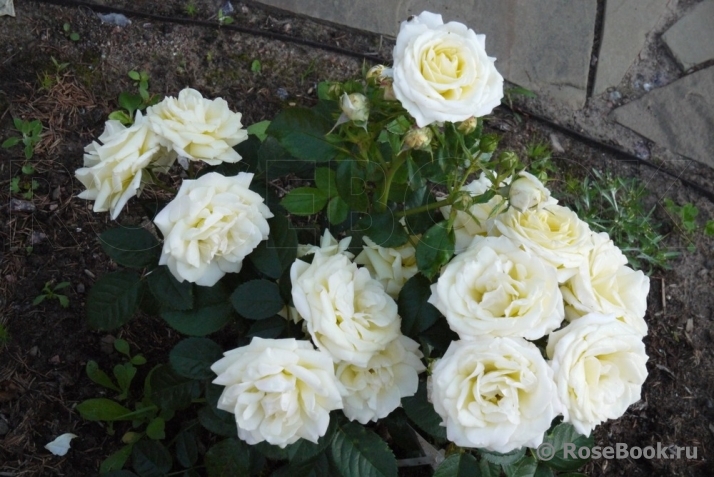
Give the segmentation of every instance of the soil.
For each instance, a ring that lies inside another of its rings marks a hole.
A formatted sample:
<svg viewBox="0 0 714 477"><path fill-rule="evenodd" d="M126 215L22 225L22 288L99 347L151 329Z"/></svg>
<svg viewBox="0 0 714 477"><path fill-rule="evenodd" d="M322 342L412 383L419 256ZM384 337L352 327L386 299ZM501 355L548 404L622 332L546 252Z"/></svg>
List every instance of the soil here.
<svg viewBox="0 0 714 477"><path fill-rule="evenodd" d="M90 330L85 323L85 297L96 278L116 268L100 248L96 236L112 225L106 214L92 213L90 204L76 197L83 189L73 172L82 165L82 149L102 132L107 115L117 107L116 98L121 91L137 91L127 71L147 71L152 93L173 95L188 85L210 97L223 96L234 111L242 111L244 125L271 118L285 105L314 103L317 80L343 80L361 74L363 61L343 54L218 27L215 2L170 0L162 2L104 2L157 15L212 21L212 27L161 21L147 17L131 17L132 24L123 27L102 23L90 9L29 2L16 5L17 18L0 17L0 140L14 134L11 118L40 119L45 129L32 159L25 161L21 148L0 149L0 235L3 241L0 280L0 321L9 331L9 340L0 346L0 476L95 475L101 461L121 446L120 433L111 436L100 425L82 420L74 408L82 400L102 395L102 389L87 379L84 368L91 359L107 370L120 361L110 342L120 336L151 361L161 362L180 337L157 320L142 315L113 335ZM561 170L587 175L595 168L643 180L649 191L648 201L661 224L667 246L684 252L667 270L652 273L647 318L650 330L646 340L649 375L640 399L622 418L602 425L594 432L596 445L663 446L697 447L697 459L650 459L596 460L586 466L586 475L666 475L697 476L714 475L714 295L711 291L714 274L713 241L701 234L684 237L661 205L665 196L680 204L691 202L700 209L700 223L714 216L714 205L707 198L657 170L570 137L526 116L517 117L499 110L488 126L504 134L504 146L521 153L533 142L558 140L563 150L553 156ZM235 3L234 25L289 35L366 54L389 57L392 45L388 39L346 30L247 4ZM67 281L68 308L62 308L57 299L47 299L35 307L32 303L45 286ZM44 449L44 445L66 431L78 435L66 457L56 457ZM38 184L30 199L9 191L11 178L20 176L26 184L33 178ZM691 163L682 173L702 184L712 184L714 171ZM125 224L145 221L140 205L131 203L119 221ZM31 177L23 175L20 168L28 162L37 170ZM402 475L429 475L423 470L404 470ZM197 7L192 17L185 11L189 3ZM77 42L68 38L71 31L80 34ZM69 64L59 71L53 62Z"/></svg>

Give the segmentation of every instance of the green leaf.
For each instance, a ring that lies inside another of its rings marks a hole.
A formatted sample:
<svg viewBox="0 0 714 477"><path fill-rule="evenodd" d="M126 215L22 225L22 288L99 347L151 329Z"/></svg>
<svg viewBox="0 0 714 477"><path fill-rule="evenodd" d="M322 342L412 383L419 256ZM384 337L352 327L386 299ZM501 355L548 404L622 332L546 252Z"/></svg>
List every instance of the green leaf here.
<svg viewBox="0 0 714 477"><path fill-rule="evenodd" d="M33 306L36 306L43 302L47 297L47 295L42 294L35 297L35 298L32 303Z"/></svg>
<svg viewBox="0 0 714 477"><path fill-rule="evenodd" d="M539 462L537 466L536 470L534 474L534 477L555 477L555 473L548 466L541 462ZM563 477L563 474L560 474L561 477ZM571 476L572 477L572 473Z"/></svg>
<svg viewBox="0 0 714 477"><path fill-rule="evenodd" d="M485 459L481 459L479 462L479 468L481 473L481 477L501 477L501 466L490 462Z"/></svg>
<svg viewBox="0 0 714 477"><path fill-rule="evenodd" d="M156 417L150 421L146 428L146 433L149 438L155 440L161 440L166 437L165 432L165 423L164 419L160 417Z"/></svg>
<svg viewBox="0 0 714 477"><path fill-rule="evenodd" d="M452 454L443 461L436 470L433 477L481 477L481 474L477 460L471 454L463 452L465 453Z"/></svg>
<svg viewBox="0 0 714 477"><path fill-rule="evenodd" d="M251 125L246 128L248 133L257 137L262 143L267 137L266 131L272 121L266 120L255 123Z"/></svg>
<svg viewBox="0 0 714 477"><path fill-rule="evenodd" d="M331 443L331 453L333 460L343 477L397 477L397 466L396 459L386 443L377 435L359 424L350 422L344 425L338 425L335 435Z"/></svg>
<svg viewBox="0 0 714 477"><path fill-rule="evenodd" d="M69 37L71 41L77 41L80 39L80 35L76 32L72 32Z"/></svg>
<svg viewBox="0 0 714 477"><path fill-rule="evenodd" d="M225 437L237 437L237 430L235 416L228 412L219 409L215 409L209 405L200 409L198 413L198 419L201 425L212 433Z"/></svg>
<svg viewBox="0 0 714 477"><path fill-rule="evenodd" d="M10 148L20 143L21 139L22 138L16 137L10 137L3 142L1 146L3 148Z"/></svg>
<svg viewBox="0 0 714 477"><path fill-rule="evenodd" d="M143 101L140 95L123 92L118 95L118 102L119 106L129 111L129 116L132 117L134 112L141 107Z"/></svg>
<svg viewBox="0 0 714 477"><path fill-rule="evenodd" d="M357 224L364 236L368 236L377 245L387 248L400 246L405 244L408 240L408 235L397 219L391 211L387 211L382 213L376 213L362 217Z"/></svg>
<svg viewBox="0 0 714 477"><path fill-rule="evenodd" d="M128 342L126 340L118 338L114 342L114 348L120 353L128 357L131 357L130 350L130 346Z"/></svg>
<svg viewBox="0 0 714 477"><path fill-rule="evenodd" d="M114 367L113 372L119 386L122 391L122 395L116 399L126 399L130 385L137 371L135 367L130 363L124 364L119 364Z"/></svg>
<svg viewBox="0 0 714 477"><path fill-rule="evenodd" d="M296 233L285 216L281 214L275 214L274 217L268 220L270 227L270 233L267 241L262 241L258 246L248 257L260 272L271 278L277 279L280 278L283 272L291 267L297 255L297 246L298 242Z"/></svg>
<svg viewBox="0 0 714 477"><path fill-rule="evenodd" d="M185 428L176 436L175 449L175 454L178 461L182 466L188 468L194 465L198 459L198 448L195 433L192 428Z"/></svg>
<svg viewBox="0 0 714 477"><path fill-rule="evenodd" d="M327 120L315 112L304 108L288 108L280 112L271 123L267 130L268 135L274 136L289 153L300 159L308 161L325 162L333 159L338 151L333 144L326 139L326 135L333 126Z"/></svg>
<svg viewBox="0 0 714 477"><path fill-rule="evenodd" d="M533 477L535 476L538 465L537 461L531 456L526 456L521 459L509 465L503 465L503 469L507 477Z"/></svg>
<svg viewBox="0 0 714 477"><path fill-rule="evenodd" d="M116 120L120 122L125 125L128 125L132 123L132 121L131 117L127 115L124 111L119 110L111 112L108 116L108 120Z"/></svg>
<svg viewBox="0 0 714 477"><path fill-rule="evenodd" d="M169 357L169 361L173 370L179 375L186 378L198 380L210 379L216 376L210 369L210 366L222 357L223 353L222 348L212 340L205 338L192 337L179 342L171 351Z"/></svg>
<svg viewBox="0 0 714 477"><path fill-rule="evenodd" d="M90 327L105 331L111 331L127 323L132 317L139 303L140 278L135 272L123 270L105 275L98 280L91 288L87 300L87 320Z"/></svg>
<svg viewBox="0 0 714 477"><path fill-rule="evenodd" d="M121 227L108 230L102 233L99 238L103 250L118 264L132 268L141 268L156 264L161 247L159 243L153 235L143 228L139 227Z"/></svg>
<svg viewBox="0 0 714 477"><path fill-rule="evenodd" d="M116 470L103 475L102 477L136 477L138 476L134 473L130 471L126 470Z"/></svg>
<svg viewBox="0 0 714 477"><path fill-rule="evenodd" d="M278 338L286 328L287 323L286 319L276 314L275 316L265 319L253 322L246 334L246 337L259 337L269 339Z"/></svg>
<svg viewBox="0 0 714 477"><path fill-rule="evenodd" d="M269 444L267 441L263 441L255 444L253 448L259 453L268 459L277 461L280 460L288 460L288 456L286 448L282 448L278 446Z"/></svg>
<svg viewBox="0 0 714 477"><path fill-rule="evenodd" d="M220 330L224 326L232 319L232 308L225 290L219 284L212 287L195 286L195 303L192 310L166 310L161 313L161 317L172 327L181 333L191 336L204 336Z"/></svg>
<svg viewBox="0 0 714 477"><path fill-rule="evenodd" d="M326 193L319 189L311 187L301 187L290 190L280 203L290 213L296 215L311 215L315 214L323 209L327 203L328 197Z"/></svg>
<svg viewBox="0 0 714 477"><path fill-rule="evenodd" d="M591 459L579 459L577 450L582 447L588 447L592 449L594 442L592 435L588 437L579 434L571 424L567 423L560 423L546 434L541 449L544 444L550 446L553 452L550 460L545 461L546 465L558 471L575 471L587 463ZM565 455L564 449L566 444L575 446L574 451L575 459Z"/></svg>
<svg viewBox="0 0 714 477"><path fill-rule="evenodd" d="M109 472L121 470L130 456L133 448L133 444L127 444L118 451L109 456L101 463L99 471L101 475L109 473ZM127 472L130 476L135 474Z"/></svg>
<svg viewBox="0 0 714 477"><path fill-rule="evenodd" d="M187 281L179 282L173 275L167 266L163 265L154 269L147 277L147 281L151 292L161 304L162 306L177 310L187 310L193 308L193 287L191 283Z"/></svg>
<svg viewBox="0 0 714 477"><path fill-rule="evenodd" d="M265 179L269 181L292 173L301 178L312 179L314 175L314 170L315 162L302 160L292 156L278 141L275 137L268 136L265 141L261 144L257 152L258 160L258 170L264 172Z"/></svg>
<svg viewBox="0 0 714 477"><path fill-rule="evenodd" d="M441 426L442 419L436 412L432 404L428 402L427 397L426 382L420 382L417 392L414 396L408 397L402 399L402 405L408 417L422 430L438 440L446 441L446 428Z"/></svg>
<svg viewBox="0 0 714 477"><path fill-rule="evenodd" d="M132 70L128 72L128 76L133 80L136 81L140 81L141 77L139 73L140 72L134 71L136 70Z"/></svg>
<svg viewBox="0 0 714 477"><path fill-rule="evenodd" d="M710 236L714 236L714 220L708 220L706 223L704 231L705 235Z"/></svg>
<svg viewBox="0 0 714 477"><path fill-rule="evenodd" d="M250 460L250 452L248 446L244 443L236 438L231 438L222 441L210 448L206 454L205 459L205 463L208 477L228 477L245 476L249 475L251 465Z"/></svg>
<svg viewBox="0 0 714 477"><path fill-rule="evenodd" d="M131 420L132 417L126 418L126 416L132 413L129 409L110 399L102 398L97 398L84 401L75 407L84 419L92 421L106 421Z"/></svg>
<svg viewBox="0 0 714 477"><path fill-rule="evenodd" d="M200 394L200 386L198 381L185 378L173 372L171 368L167 365L162 365L153 372L150 379L151 391L151 399L156 405L165 410L179 410L184 409L190 406L193 399L197 398Z"/></svg>
<svg viewBox="0 0 714 477"><path fill-rule="evenodd" d="M89 360L86 366L86 372L89 379L96 383L109 389L113 390L117 392L121 392L121 390L114 384L109 376L105 372L100 369L97 361Z"/></svg>
<svg viewBox="0 0 714 477"><path fill-rule="evenodd" d="M335 183L340 197L354 210L360 212L367 212L369 207L369 199L366 192L366 183L363 172L359 167L359 163L355 160L347 159L339 163L336 170Z"/></svg>
<svg viewBox="0 0 714 477"><path fill-rule="evenodd" d="M260 73L262 68L261 62L260 61L256 59L257 60L253 60L251 64L251 71L254 73Z"/></svg>
<svg viewBox="0 0 714 477"><path fill-rule="evenodd" d="M327 211L327 216L330 223L334 225L340 224L346 220L348 216L349 212L349 206L341 197L338 196L331 198L328 204Z"/></svg>
<svg viewBox="0 0 714 477"><path fill-rule="evenodd" d="M337 193L336 185L335 180L335 171L328 167L321 167L315 169L315 183L318 189L319 189L326 193L328 197L334 197Z"/></svg>
<svg viewBox="0 0 714 477"><path fill-rule="evenodd" d="M440 268L450 260L454 253L454 245L455 241L453 231L448 230L448 223L445 221L432 226L422 237L416 249L416 256L418 268L427 278L431 279L439 272Z"/></svg>
<svg viewBox="0 0 714 477"><path fill-rule="evenodd" d="M479 452L485 460L498 465L509 465L519 461L524 457L526 450L525 446L507 453L501 453L479 449Z"/></svg>
<svg viewBox="0 0 714 477"><path fill-rule="evenodd" d="M270 317L279 312L285 305L280 294L278 285L274 282L266 280L253 280L240 285L231 296L232 304L236 311L247 319L258 320Z"/></svg>
<svg viewBox="0 0 714 477"><path fill-rule="evenodd" d="M134 445L132 452L132 462L134 470L142 477L163 477L172 469L172 457L168 450L158 441L142 439Z"/></svg>
<svg viewBox="0 0 714 477"><path fill-rule="evenodd" d="M431 304L427 302L431 295L431 283L426 277L420 274L416 274L405 283L399 294L398 301L398 306L399 314L402 318L401 325L401 329L403 334L411 337L415 337L420 333L431 327L438 319L441 316L439 311Z"/></svg>

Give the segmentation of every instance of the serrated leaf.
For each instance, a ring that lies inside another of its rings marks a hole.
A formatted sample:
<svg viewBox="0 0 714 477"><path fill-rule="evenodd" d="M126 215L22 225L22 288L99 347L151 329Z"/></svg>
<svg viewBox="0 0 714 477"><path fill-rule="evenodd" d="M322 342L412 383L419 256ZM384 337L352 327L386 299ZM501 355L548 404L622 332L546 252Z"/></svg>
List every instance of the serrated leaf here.
<svg viewBox="0 0 714 477"><path fill-rule="evenodd" d="M301 187L290 190L280 203L289 213L295 215L312 215L317 213L323 209L327 203L328 197L326 193L319 189L311 187Z"/></svg>
<svg viewBox="0 0 714 477"><path fill-rule="evenodd" d="M333 460L343 477L397 477L397 462L392 452L381 438L361 425L354 423L348 423L344 425L338 425L330 447Z"/></svg>
<svg viewBox="0 0 714 477"><path fill-rule="evenodd" d="M182 466L187 468L192 466L198 461L198 449L196 441L196 436L192 428L185 428L176 436L175 449L175 454L178 461Z"/></svg>
<svg viewBox="0 0 714 477"><path fill-rule="evenodd" d="M92 421L108 421L127 420L126 416L132 413L132 411L118 403L110 399L102 398L96 398L83 401L75 407L83 418Z"/></svg>
<svg viewBox="0 0 714 477"><path fill-rule="evenodd" d="M122 469L132 453L133 444L125 445L125 446L105 459L100 465L99 473L102 475L109 473L113 471L117 471ZM127 471L127 475L134 475L134 474ZM113 474L119 476L116 472Z"/></svg>
<svg viewBox="0 0 714 477"><path fill-rule="evenodd" d="M387 211L382 213L374 213L361 218L357 224L363 235L369 237L375 244L386 248L397 247L405 244L408 240L408 235L397 219L391 211Z"/></svg>
<svg viewBox="0 0 714 477"><path fill-rule="evenodd" d="M155 440L160 440L166 438L165 431L165 422L163 418L159 417L156 417L150 421L146 428L146 433L149 438Z"/></svg>
<svg viewBox="0 0 714 477"><path fill-rule="evenodd" d="M242 284L237 288L231 296L231 301L235 310L247 319L258 320L273 316L281 310L285 305L280 294L278 285L274 282L266 280L253 280Z"/></svg>
<svg viewBox="0 0 714 477"><path fill-rule="evenodd" d="M456 454L452 454L443 461L436 470L433 477L481 477L480 469L477 461L470 453L458 453Z"/></svg>
<svg viewBox="0 0 714 477"><path fill-rule="evenodd" d="M103 371L99 367L98 363L92 360L87 362L86 369L87 376L95 383L117 392L121 392L121 390L116 386L108 375Z"/></svg>
<svg viewBox="0 0 714 477"><path fill-rule="evenodd" d="M552 469L548 467L548 466L541 462L539 462L536 469L535 474L534 472L534 477L555 477L555 474ZM560 477L564 477L563 474L560 474Z"/></svg>
<svg viewBox="0 0 714 477"><path fill-rule="evenodd" d="M251 465L250 460L250 452L246 444L235 438L231 438L222 441L210 448L206 454L205 459L205 463L208 477L228 477L245 476L249 475Z"/></svg>
<svg viewBox="0 0 714 477"><path fill-rule="evenodd" d="M156 264L161 247L159 243L153 235L143 228L139 227L122 227L107 230L99 236L100 243L104 251L116 262L121 265L132 268L141 268Z"/></svg>
<svg viewBox="0 0 714 477"><path fill-rule="evenodd" d="M108 331L118 328L128 322L132 317L139 303L140 277L134 272L124 270L104 275L91 288L87 300L87 322L93 328Z"/></svg>
<svg viewBox="0 0 714 477"><path fill-rule="evenodd" d="M501 477L501 466L490 462L485 459L481 459L479 462L479 468L481 473L481 477Z"/></svg>
<svg viewBox="0 0 714 477"><path fill-rule="evenodd" d="M286 319L278 315L266 319L255 321L250 327L246 334L247 337L259 337L269 339L274 339L281 335L285 329L287 324Z"/></svg>
<svg viewBox="0 0 714 477"><path fill-rule="evenodd" d="M402 318L401 325L402 334L414 338L420 333L428 329L437 321L440 316L440 312L431 304L427 302L431 295L431 283L426 277L420 274L416 274L408 280L400 291L398 299L398 306L399 314Z"/></svg>
<svg viewBox="0 0 714 477"><path fill-rule="evenodd" d="M365 187L364 172L360 169L357 161L349 159L339 163L336 170L335 182L339 195L349 206L352 209L359 212L367 212L369 205L369 199L367 195Z"/></svg>
<svg viewBox="0 0 714 477"><path fill-rule="evenodd" d="M448 230L447 222L444 221L432 226L422 237L416 249L416 259L419 270L427 277L431 279L438 273L442 266L446 264L454 254L455 242L453 231Z"/></svg>
<svg viewBox="0 0 714 477"><path fill-rule="evenodd" d="M550 460L544 461L547 466L559 471L575 471L587 463L591 459L580 459L575 451L575 458L566 457L564 451L565 444L573 444L576 450L582 447L588 447L592 449L594 442L592 435L588 437L579 434L570 423L560 423L545 435L543 443L552 446L553 455Z"/></svg>
<svg viewBox="0 0 714 477"><path fill-rule="evenodd" d="M132 455L132 464L135 471L142 477L163 477L171 470L172 464L172 457L168 450L158 441L142 439L133 446Z"/></svg>
<svg viewBox="0 0 714 477"><path fill-rule="evenodd" d="M237 437L237 428L234 414L218 409L216 409L209 405L207 405L199 410L198 415L198 419L201 425L212 433L225 437Z"/></svg>
<svg viewBox="0 0 714 477"><path fill-rule="evenodd" d="M503 469L507 477L534 477L538 464L536 460L531 456L526 456L509 465L503 465Z"/></svg>
<svg viewBox="0 0 714 477"><path fill-rule="evenodd" d="M252 124L246 128L248 133L256 136L261 142L265 140L267 136L266 131L272 121L266 120L256 123Z"/></svg>
<svg viewBox="0 0 714 477"><path fill-rule="evenodd" d="M326 139L326 135L332 126L327 120L315 112L304 108L288 108L280 112L273 120L267 130L267 134L275 137L286 150L295 157L307 161L325 162L334 158L338 151L333 144Z"/></svg>
<svg viewBox="0 0 714 477"><path fill-rule="evenodd" d="M216 375L210 370L210 366L220 359L223 354L222 348L212 340L205 338L192 337L179 342L171 351L169 357L169 361L173 370L179 375L186 378L200 380L213 378Z"/></svg>
<svg viewBox="0 0 714 477"><path fill-rule="evenodd" d="M160 303L163 307L167 307L176 310L187 310L192 308L194 300L193 291L193 284L187 281L179 282L173 275L166 265L162 265L154 269L147 277L147 283L152 294Z"/></svg>
<svg viewBox="0 0 714 477"><path fill-rule="evenodd" d="M492 463L500 465L509 465L514 463L520 460L524 457L526 450L525 446L507 453L501 453L479 449L479 453L481 454L484 459Z"/></svg>
<svg viewBox="0 0 714 477"><path fill-rule="evenodd" d="M318 189L319 189L326 193L330 197L334 197L337 193L335 181L335 171L328 167L320 167L315 169L315 183Z"/></svg>
<svg viewBox="0 0 714 477"><path fill-rule="evenodd" d="M349 213L349 206L341 197L338 196L331 198L328 204L327 211L327 216L330 223L334 225L340 224L344 222L348 217Z"/></svg>
<svg viewBox="0 0 714 477"><path fill-rule="evenodd" d="M191 405L192 399L197 398L200 394L200 386L198 381L185 378L176 374L168 365L163 365L155 369L150 378L151 389L151 400L159 407L166 410L179 410L184 409Z"/></svg>
<svg viewBox="0 0 714 477"><path fill-rule="evenodd" d="M421 429L433 437L442 441L446 440L446 428L441 426L442 419L436 412L432 404L428 402L427 397L426 383L422 381L419 385L417 392L414 396L408 397L402 399L402 405L408 417Z"/></svg>
<svg viewBox="0 0 714 477"><path fill-rule="evenodd" d="M218 331L232 319L232 308L227 295L223 287L216 285L212 287L194 286L194 307L190 310L165 310L161 312L161 317L172 327L183 334L191 336L204 336Z"/></svg>

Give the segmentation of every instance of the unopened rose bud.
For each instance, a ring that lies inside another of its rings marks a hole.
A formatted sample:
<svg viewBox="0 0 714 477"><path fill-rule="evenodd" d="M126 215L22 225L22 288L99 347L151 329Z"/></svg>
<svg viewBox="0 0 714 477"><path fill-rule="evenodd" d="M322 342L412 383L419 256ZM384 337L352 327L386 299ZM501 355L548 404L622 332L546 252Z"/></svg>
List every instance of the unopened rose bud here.
<svg viewBox="0 0 714 477"><path fill-rule="evenodd" d="M506 170L515 168L519 162L518 156L514 153L509 151L499 154L498 158L498 162L501 167Z"/></svg>
<svg viewBox="0 0 714 477"><path fill-rule="evenodd" d="M339 83L331 83L327 91L328 96L333 99L337 99L340 98L343 93L342 85Z"/></svg>
<svg viewBox="0 0 714 477"><path fill-rule="evenodd" d="M389 69L384 65L376 65L369 69L365 77L367 81L372 84L377 84L383 79L385 70Z"/></svg>
<svg viewBox="0 0 714 477"><path fill-rule="evenodd" d="M498 145L499 140L497 136L493 135L484 135L481 139L479 146L480 150L485 153L490 153L494 152Z"/></svg>
<svg viewBox="0 0 714 477"><path fill-rule="evenodd" d="M540 208L546 205L556 204L557 200L551 198L550 192L541 182L538 178L527 172L521 171L515 181L510 185L509 198L509 204L521 212L534 207Z"/></svg>
<svg viewBox="0 0 714 477"><path fill-rule="evenodd" d="M478 125L478 120L473 116L463 121L457 126L457 130L463 134L467 135L475 131Z"/></svg>
<svg viewBox="0 0 714 477"><path fill-rule="evenodd" d="M346 117L353 121L358 121L362 122L368 120L369 112L369 108L367 99L363 94L357 93L348 94L344 93L341 98L341 108Z"/></svg>
<svg viewBox="0 0 714 477"><path fill-rule="evenodd" d="M433 137L433 133L431 129L427 127L422 128L411 129L404 136L403 144L405 149L427 149L429 146Z"/></svg>

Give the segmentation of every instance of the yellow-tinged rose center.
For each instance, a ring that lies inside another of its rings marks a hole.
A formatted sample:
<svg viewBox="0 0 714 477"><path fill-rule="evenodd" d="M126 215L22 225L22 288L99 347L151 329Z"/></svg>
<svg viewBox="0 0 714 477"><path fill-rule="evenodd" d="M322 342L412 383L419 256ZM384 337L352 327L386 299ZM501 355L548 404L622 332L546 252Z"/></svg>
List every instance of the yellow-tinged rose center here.
<svg viewBox="0 0 714 477"><path fill-rule="evenodd" d="M460 98L470 89L470 85L462 83L463 76L468 67L468 63L463 53L463 49L456 45L448 44L437 44L425 49L422 53L420 61L420 71L422 75L436 90L441 96L448 100L456 100Z"/></svg>

